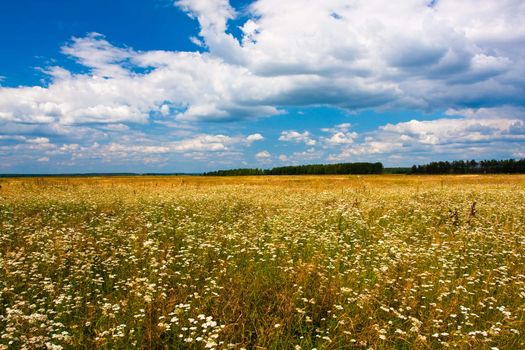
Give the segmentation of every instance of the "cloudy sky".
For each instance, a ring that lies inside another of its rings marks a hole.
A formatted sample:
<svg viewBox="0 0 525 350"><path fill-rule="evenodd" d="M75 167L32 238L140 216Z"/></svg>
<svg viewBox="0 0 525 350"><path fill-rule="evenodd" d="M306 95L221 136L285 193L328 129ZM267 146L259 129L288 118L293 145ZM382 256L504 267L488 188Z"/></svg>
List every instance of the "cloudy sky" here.
<svg viewBox="0 0 525 350"><path fill-rule="evenodd" d="M257 0L253 1L213 0L113 0L7 0L0 3L0 173L115 172L194 172L237 167L267 167L294 164L365 161L381 161L388 166L403 166L435 160L506 158L525 158L525 3L521 0Z"/></svg>

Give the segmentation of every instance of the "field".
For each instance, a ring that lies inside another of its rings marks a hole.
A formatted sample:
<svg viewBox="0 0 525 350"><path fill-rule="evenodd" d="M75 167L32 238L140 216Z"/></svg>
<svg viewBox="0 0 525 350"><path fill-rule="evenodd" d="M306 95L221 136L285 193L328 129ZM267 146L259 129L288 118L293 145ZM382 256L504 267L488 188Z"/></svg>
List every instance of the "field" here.
<svg viewBox="0 0 525 350"><path fill-rule="evenodd" d="M0 349L125 349L130 348L189 349L525 349L525 176L381 176L221 177L133 177L0 179Z"/></svg>

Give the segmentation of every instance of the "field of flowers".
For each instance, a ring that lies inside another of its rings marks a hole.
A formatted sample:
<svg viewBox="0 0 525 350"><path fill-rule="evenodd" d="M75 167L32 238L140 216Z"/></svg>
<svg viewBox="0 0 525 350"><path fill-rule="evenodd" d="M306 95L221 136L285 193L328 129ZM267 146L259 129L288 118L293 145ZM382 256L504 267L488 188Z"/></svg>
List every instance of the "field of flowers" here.
<svg viewBox="0 0 525 350"><path fill-rule="evenodd" d="M420 176L188 177L143 177L0 179L0 349L124 349L128 348L175 349L524 349L525 341L525 175L508 176Z"/></svg>

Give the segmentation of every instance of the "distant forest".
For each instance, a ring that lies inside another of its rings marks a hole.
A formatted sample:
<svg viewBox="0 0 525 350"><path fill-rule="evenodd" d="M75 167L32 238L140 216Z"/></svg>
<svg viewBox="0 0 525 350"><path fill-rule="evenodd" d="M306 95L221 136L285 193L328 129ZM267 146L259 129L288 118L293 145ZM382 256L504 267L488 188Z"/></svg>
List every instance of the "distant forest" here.
<svg viewBox="0 0 525 350"><path fill-rule="evenodd" d="M250 175L307 175L330 174L379 174L383 173L383 164L379 162L375 163L349 163L327 164L319 164L307 165L293 166L277 167L269 169L249 168L245 168L226 170L222 170L206 173L203 175L214 176L227 176Z"/></svg>
<svg viewBox="0 0 525 350"><path fill-rule="evenodd" d="M385 173L394 174L485 174L508 173L525 173L525 159L516 160L512 159L506 160L484 160L478 162L474 160L446 161L433 162L421 165L415 165L410 168L384 168L382 163L365 163L367 162L354 163L320 164L278 167L269 169L251 168L243 168L227 170L221 170L205 173L202 175L211 176L235 176L258 175L308 175L331 174L381 174Z"/></svg>
<svg viewBox="0 0 525 350"><path fill-rule="evenodd" d="M434 162L422 165L414 165L410 170L410 174L485 174L508 173L525 173L525 159L517 160L510 159L506 160L485 160L477 162L475 160L465 161L462 160L450 162L446 161Z"/></svg>

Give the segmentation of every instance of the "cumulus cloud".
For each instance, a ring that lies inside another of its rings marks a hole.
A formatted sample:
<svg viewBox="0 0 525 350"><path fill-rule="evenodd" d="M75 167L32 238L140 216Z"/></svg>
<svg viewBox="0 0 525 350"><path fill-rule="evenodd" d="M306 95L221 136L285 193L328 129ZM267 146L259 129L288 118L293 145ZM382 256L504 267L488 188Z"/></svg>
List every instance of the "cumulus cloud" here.
<svg viewBox="0 0 525 350"><path fill-rule="evenodd" d="M380 128L382 132L396 135L401 135L404 139L416 141L423 144L448 144L452 142L479 142L485 140L489 140L505 138L509 140L515 139L524 140L525 134L519 134L523 132L524 121L519 120L507 119L484 119L480 120L470 119L453 119L444 118L428 121L421 121L413 120L406 122L395 124L388 124Z"/></svg>
<svg viewBox="0 0 525 350"><path fill-rule="evenodd" d="M519 109L503 108L455 111L448 111L456 117L454 118L445 115L441 118L426 121L414 120L393 124L389 123L363 135L355 142L341 148L339 153L331 153L329 159L333 161L379 158L384 159L391 158L406 164L433 159L471 158L482 159L500 156L509 157L517 157L525 148L525 115Z"/></svg>
<svg viewBox="0 0 525 350"><path fill-rule="evenodd" d="M235 137L219 134L215 135L201 134L192 137L174 141L162 142L156 142L153 140L143 140L148 142L140 145L129 143L113 143L103 146L105 152L112 153L137 153L152 154L175 153L202 152L215 152L235 150L238 147L242 147L245 143L245 138L241 136Z"/></svg>
<svg viewBox="0 0 525 350"><path fill-rule="evenodd" d="M15 153L20 162L41 161L40 159L45 158L49 161L63 161L68 158L73 165L92 160L99 160L106 163L133 164L143 164L147 158L146 164L163 163L169 160L178 162L182 158L205 161L220 164L222 159L234 159L239 160L245 147L248 147L251 142L247 141L248 137L240 135L232 136L221 134L196 134L174 140L164 137L156 139L140 133L130 134L116 134L105 143L95 142L80 144L51 142L48 138L42 137L31 138L22 136L6 136L0 137L0 160L8 160L10 154Z"/></svg>
<svg viewBox="0 0 525 350"><path fill-rule="evenodd" d="M329 147L332 146L351 144L353 143L355 138L359 135L355 132L350 132L351 124L349 123L344 123L335 126L331 128L324 128L320 130L332 134L328 137L322 137L321 140L324 144L324 145Z"/></svg>
<svg viewBox="0 0 525 350"><path fill-rule="evenodd" d="M281 138L291 141L304 140L305 136L323 147L316 149L312 147L306 150L280 156L279 160L294 163L301 163L314 161L325 162L383 161L388 165L410 165L431 160L454 159L482 159L508 157L520 157L525 151L525 109L504 106L502 107L474 109L450 110L440 117L432 120L421 120L413 119L405 122L387 123L369 131L357 133L351 130L352 125L345 123L320 130L325 133L329 133L329 136L315 136L308 131L283 133Z"/></svg>
<svg viewBox="0 0 525 350"><path fill-rule="evenodd" d="M357 133L353 133L335 132L331 137L323 139L325 143L329 145L333 145L350 144L354 142L354 138L357 137Z"/></svg>
<svg viewBox="0 0 525 350"><path fill-rule="evenodd" d="M404 150L409 142L428 147L457 142L479 142L492 139L516 140L522 132L523 117L501 115L523 110L525 103L525 4L520 0L439 1L411 0L399 2L384 0L330 0L306 1L254 0L240 16L227 0L178 0L173 4L198 22L200 31L189 39L205 52L139 51L97 33L72 38L61 49L62 53L87 69L83 74L59 66L42 68L49 78L43 86L0 87L0 127L2 135L44 135L55 143L55 138L66 137L84 146L89 143L110 144L115 135L129 133L130 126L156 124L177 127L208 121L215 122L245 120L282 114L290 107L327 106L353 111L368 109L385 110L399 108L423 111L448 111L446 117L434 122L413 121L405 123L386 125L363 142L347 125L324 131L330 134L316 140L307 132L285 131L278 140L314 145L319 142L325 147L343 147L348 154L380 153L387 149L385 142L392 142L391 150ZM196 131L193 142L155 146L143 145L152 153L188 148L197 152L229 149L224 140L207 139ZM240 141L246 144L263 139L261 134L253 134ZM231 21L236 20L241 34L232 35ZM498 112L497 118L486 115L487 111ZM460 123L452 116L459 114Z"/></svg>
<svg viewBox="0 0 525 350"><path fill-rule="evenodd" d="M256 133L254 134L248 135L246 138L247 141L251 143L251 142L264 140L264 138L260 133Z"/></svg>
<svg viewBox="0 0 525 350"><path fill-rule="evenodd" d="M321 131L330 133L343 132L347 132L352 126L352 124L350 123L344 123L336 125L334 127L328 128L321 128Z"/></svg>
<svg viewBox="0 0 525 350"><path fill-rule="evenodd" d="M62 47L62 52L74 59L79 63L91 69L93 75L109 78L111 77L128 76L130 72L123 66L134 54L133 50L116 47L109 43L101 33L93 32L82 38L73 37L70 43ZM51 73L56 77L67 72L55 66ZM66 77L66 74L61 77Z"/></svg>
<svg viewBox="0 0 525 350"><path fill-rule="evenodd" d="M298 1L256 0L248 8L248 18L242 25L242 35L238 39L228 33L228 21L235 18L237 14L227 0L179 0L174 4L197 20L200 26L200 33L210 52L194 53L160 51L138 52L132 49L113 45L101 34L92 33L82 38L74 38L62 48L62 52L91 70L89 74L73 74L60 67L53 67L46 70L54 79L49 87L4 88L0 89L0 118L26 122L84 122L97 121L144 122L154 113L166 115L170 105L178 118L187 120L214 119L222 120L273 115L279 113L279 108L289 106L327 105L353 109L401 106L420 109L490 107L499 104L524 105L525 79L525 27L522 22L525 11L522 1L514 0L477 2L442 0L431 6L424 0L412 0L399 3L381 0L347 2L342 0L318 1Z"/></svg>
<svg viewBox="0 0 525 350"><path fill-rule="evenodd" d="M261 151L255 154L255 157L258 161L263 162L268 162L271 158L272 156L268 151L264 150L265 151Z"/></svg>
<svg viewBox="0 0 525 350"><path fill-rule="evenodd" d="M177 0L174 4L186 12L192 17L197 19L201 28L199 34L204 40L204 42L197 38L191 36L190 40L198 46L205 46L210 49L210 53L232 63L242 63L244 54L237 40L231 34L227 34L227 21L235 18L236 12L230 5L228 0Z"/></svg>
<svg viewBox="0 0 525 350"><path fill-rule="evenodd" d="M287 131L282 131L280 136L279 139L281 141L290 142L303 143L307 145L312 146L316 144L316 140L313 139L309 131L305 131L301 133L297 131L291 130Z"/></svg>
<svg viewBox="0 0 525 350"><path fill-rule="evenodd" d="M26 141L27 143L38 144L45 144L49 143L49 139L45 137L35 137L37 138L27 139Z"/></svg>

